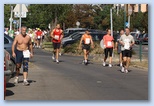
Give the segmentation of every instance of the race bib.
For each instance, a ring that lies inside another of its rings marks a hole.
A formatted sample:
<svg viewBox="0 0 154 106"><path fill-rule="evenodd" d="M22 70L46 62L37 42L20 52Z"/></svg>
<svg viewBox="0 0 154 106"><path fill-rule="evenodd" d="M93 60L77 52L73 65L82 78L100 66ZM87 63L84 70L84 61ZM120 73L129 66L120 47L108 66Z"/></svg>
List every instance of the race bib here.
<svg viewBox="0 0 154 106"><path fill-rule="evenodd" d="M130 48L130 43L125 43L124 45L124 49L125 49L129 50Z"/></svg>
<svg viewBox="0 0 154 106"><path fill-rule="evenodd" d="M39 39L42 37L38 36L38 40Z"/></svg>
<svg viewBox="0 0 154 106"><path fill-rule="evenodd" d="M28 50L24 50L23 53L24 58L30 58L30 51Z"/></svg>
<svg viewBox="0 0 154 106"><path fill-rule="evenodd" d="M86 38L85 40L85 44L90 44L90 38Z"/></svg>
<svg viewBox="0 0 154 106"><path fill-rule="evenodd" d="M112 42L110 41L107 42L107 47L111 47L112 46Z"/></svg>
<svg viewBox="0 0 154 106"><path fill-rule="evenodd" d="M59 35L55 35L55 39L59 40L57 39L59 39Z"/></svg>
<svg viewBox="0 0 154 106"><path fill-rule="evenodd" d="M125 39L124 42L124 49L125 49L129 50L130 48L130 42L129 44L130 40L129 39Z"/></svg>

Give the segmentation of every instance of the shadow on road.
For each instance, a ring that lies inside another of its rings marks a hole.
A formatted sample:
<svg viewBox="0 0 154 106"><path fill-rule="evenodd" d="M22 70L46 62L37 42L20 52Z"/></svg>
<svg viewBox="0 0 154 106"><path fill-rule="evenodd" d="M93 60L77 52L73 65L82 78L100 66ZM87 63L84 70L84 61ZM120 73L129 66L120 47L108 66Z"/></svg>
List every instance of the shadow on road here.
<svg viewBox="0 0 154 106"><path fill-rule="evenodd" d="M10 90L6 90L6 96L11 96L15 94Z"/></svg>
<svg viewBox="0 0 154 106"><path fill-rule="evenodd" d="M16 86L12 83L7 83L6 86L8 88L9 88Z"/></svg>

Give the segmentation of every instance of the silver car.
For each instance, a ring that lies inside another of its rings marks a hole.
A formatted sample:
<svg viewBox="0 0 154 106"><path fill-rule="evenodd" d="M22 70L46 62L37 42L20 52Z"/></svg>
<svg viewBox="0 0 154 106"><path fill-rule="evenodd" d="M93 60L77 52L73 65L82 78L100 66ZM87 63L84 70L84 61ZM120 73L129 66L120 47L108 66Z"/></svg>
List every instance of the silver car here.
<svg viewBox="0 0 154 106"><path fill-rule="evenodd" d="M4 75L6 79L6 83L9 81L12 75L11 68L12 70L12 62L10 60L10 55L4 48Z"/></svg>
<svg viewBox="0 0 154 106"><path fill-rule="evenodd" d="M10 55L10 63L11 61L10 68L11 73L12 71L12 76L14 74L16 66L15 68L15 59L12 55L12 48L13 40L9 35L5 35L4 33L4 48Z"/></svg>

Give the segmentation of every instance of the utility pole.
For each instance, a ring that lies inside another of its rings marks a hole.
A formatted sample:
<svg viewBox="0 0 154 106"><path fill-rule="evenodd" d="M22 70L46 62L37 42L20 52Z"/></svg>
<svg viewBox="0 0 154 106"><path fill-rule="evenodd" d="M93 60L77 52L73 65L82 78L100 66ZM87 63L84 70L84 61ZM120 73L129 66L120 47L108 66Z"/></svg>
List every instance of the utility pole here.
<svg viewBox="0 0 154 106"><path fill-rule="evenodd" d="M124 4L124 31L126 27L125 22L126 24L126 4Z"/></svg>
<svg viewBox="0 0 154 106"><path fill-rule="evenodd" d="M10 20L10 30L12 30L12 25L13 17L12 19L13 10L13 6L11 6L11 16L9 22Z"/></svg>
<svg viewBox="0 0 154 106"><path fill-rule="evenodd" d="M111 29L111 36L113 36L113 28L112 15L112 7L110 10L110 17Z"/></svg>
<svg viewBox="0 0 154 106"><path fill-rule="evenodd" d="M20 28L19 32L21 33L21 23L22 19L21 21L22 11L22 4L20 4L20 15L19 20L20 18L19 30Z"/></svg>

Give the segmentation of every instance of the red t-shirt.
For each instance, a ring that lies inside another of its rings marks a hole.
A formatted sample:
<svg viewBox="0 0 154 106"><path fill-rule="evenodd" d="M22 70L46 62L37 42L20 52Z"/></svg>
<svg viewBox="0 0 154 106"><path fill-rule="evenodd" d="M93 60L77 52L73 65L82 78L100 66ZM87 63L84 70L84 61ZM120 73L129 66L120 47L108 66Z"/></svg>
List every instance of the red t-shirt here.
<svg viewBox="0 0 154 106"><path fill-rule="evenodd" d="M42 34L42 31L37 31L36 34L38 39L40 39Z"/></svg>
<svg viewBox="0 0 154 106"><path fill-rule="evenodd" d="M106 47L107 48L112 48L113 46L112 41L114 40L112 36L109 35L105 35L103 38L104 44Z"/></svg>
<svg viewBox="0 0 154 106"><path fill-rule="evenodd" d="M53 37L52 42L56 43L60 43L61 41L62 30L60 29L54 29L53 36L57 39L54 39Z"/></svg>

